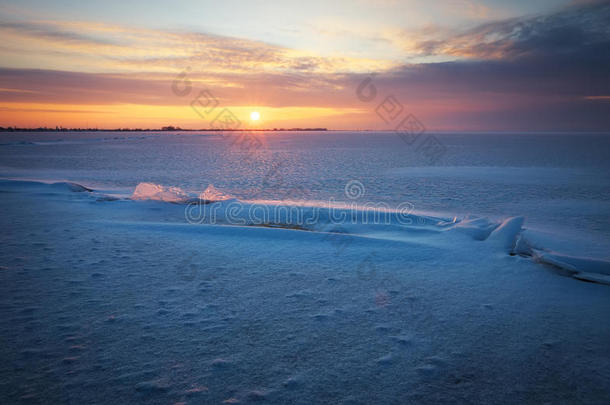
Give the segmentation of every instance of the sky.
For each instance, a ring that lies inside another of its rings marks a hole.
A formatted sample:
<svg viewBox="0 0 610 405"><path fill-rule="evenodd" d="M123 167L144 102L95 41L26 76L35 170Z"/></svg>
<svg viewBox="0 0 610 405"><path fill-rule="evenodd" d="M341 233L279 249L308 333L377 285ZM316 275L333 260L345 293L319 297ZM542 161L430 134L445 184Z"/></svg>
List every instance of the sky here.
<svg viewBox="0 0 610 405"><path fill-rule="evenodd" d="M326 127L330 129L394 130L413 116L424 129L439 131L610 131L610 2L585 0L444 0L258 1L82 1L0 0L0 126L47 127L154 128L170 125L186 128L206 128L232 124L245 128ZM258 122L249 119L252 111L261 113Z"/></svg>

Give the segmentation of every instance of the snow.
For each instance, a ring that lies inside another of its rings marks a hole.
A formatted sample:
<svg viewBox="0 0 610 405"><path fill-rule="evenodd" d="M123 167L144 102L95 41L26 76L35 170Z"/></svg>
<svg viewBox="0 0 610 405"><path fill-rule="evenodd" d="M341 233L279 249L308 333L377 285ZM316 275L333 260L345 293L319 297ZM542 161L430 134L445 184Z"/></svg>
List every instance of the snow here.
<svg viewBox="0 0 610 405"><path fill-rule="evenodd" d="M498 226L494 229L488 238L489 242L496 244L508 253L513 252L524 223L524 217L512 217L506 219Z"/></svg>
<svg viewBox="0 0 610 405"><path fill-rule="evenodd" d="M189 196L180 187L166 187L156 184L143 182L143 183L138 184L132 196L132 199L141 200L152 200L170 202L184 202Z"/></svg>
<svg viewBox="0 0 610 405"><path fill-rule="evenodd" d="M483 240L487 239L493 230L499 225L486 218L480 217L475 217L470 215L460 221L453 220L451 224L455 230L468 235L477 240Z"/></svg>
<svg viewBox="0 0 610 405"><path fill-rule="evenodd" d="M211 201L221 201L235 198L231 195L223 192L219 190L210 184L200 195L199 198L200 200Z"/></svg>
<svg viewBox="0 0 610 405"><path fill-rule="evenodd" d="M194 403L462 403L609 403L610 364L610 291L605 283L607 261L599 259L552 251L563 244L538 235L523 218L491 219L472 215L454 218L390 212L376 223L362 210L300 205L293 215L282 205L255 204L232 198L215 202L191 201L191 193L166 185L138 185L132 196L109 201L101 191L74 192L81 188L3 180L0 184L3 229L11 230L0 235L0 328L2 360L0 394L3 403L39 402ZM569 264L585 282L562 275L540 261ZM344 224L332 222L346 213Z"/></svg>
<svg viewBox="0 0 610 405"><path fill-rule="evenodd" d="M547 252L534 250L534 256L537 261L550 264L568 271L575 272L596 273L604 275L610 275L610 261L592 258L571 256L552 252Z"/></svg>
<svg viewBox="0 0 610 405"><path fill-rule="evenodd" d="M207 202L223 201L233 199L234 197L217 189L212 185L210 185L196 197L193 193L188 193L179 187L173 186L166 186L158 184L146 182L141 182L136 187L131 196L132 200L147 200L168 202L175 203L186 203L199 204Z"/></svg>
<svg viewBox="0 0 610 405"><path fill-rule="evenodd" d="M610 276L596 273L579 272L579 273L574 274L573 277L584 281L588 281L603 284L610 285Z"/></svg>

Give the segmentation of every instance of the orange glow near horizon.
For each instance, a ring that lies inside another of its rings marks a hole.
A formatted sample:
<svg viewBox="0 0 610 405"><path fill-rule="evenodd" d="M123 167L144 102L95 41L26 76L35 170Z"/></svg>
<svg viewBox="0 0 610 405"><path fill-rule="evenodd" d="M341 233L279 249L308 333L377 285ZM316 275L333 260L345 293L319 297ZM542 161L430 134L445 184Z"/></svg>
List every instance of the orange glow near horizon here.
<svg viewBox="0 0 610 405"><path fill-rule="evenodd" d="M187 129L201 129L210 128L214 114L210 114L211 120L202 119L188 103L182 106L165 106L130 104L100 105L68 105L28 103L0 103L0 125L5 127L12 126L28 128L46 127L87 128L112 129L121 128L160 128L164 126L175 126ZM256 107L255 111L252 106L228 106L227 108L240 120L242 129L251 126L270 128L278 128L330 126L335 118L366 113L362 110L350 108L292 107ZM254 112L258 113L258 120L252 120ZM224 108L217 108L219 112Z"/></svg>
<svg viewBox="0 0 610 405"><path fill-rule="evenodd" d="M0 7L0 34L4 40L0 55L0 127L139 128L181 127L187 129L209 129L216 114L226 108L241 128L271 128L320 127L339 130L395 130L408 115L413 115L430 131L512 131L607 131L609 124L606 61L597 54L608 39L605 21L607 2L563 0L563 7L550 0L532 1L527 12L518 7L506 7L490 0L451 6L395 1L345 2L345 6L299 8L298 14L291 3L281 3L268 8L246 2L239 7L249 12L235 13L231 5L214 3L214 12L202 12L207 6L198 1L186 0L190 6L172 7L148 1L144 20L140 3L122 2L118 9L103 2L95 5L33 0L36 8ZM202 117L190 105L200 92L208 91L217 110ZM362 83L374 77L375 89L370 99L358 93ZM395 99L392 120L380 116L383 100ZM584 34L567 42L557 33L580 32ZM568 59L571 67L550 72L548 66L563 66ZM593 20L583 32L581 23Z"/></svg>

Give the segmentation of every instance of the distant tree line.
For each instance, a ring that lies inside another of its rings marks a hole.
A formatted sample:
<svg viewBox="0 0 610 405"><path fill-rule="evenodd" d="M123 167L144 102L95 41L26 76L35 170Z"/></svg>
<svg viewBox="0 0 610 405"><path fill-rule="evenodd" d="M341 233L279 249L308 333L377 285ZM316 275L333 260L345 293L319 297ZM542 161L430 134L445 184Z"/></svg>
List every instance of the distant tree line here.
<svg viewBox="0 0 610 405"><path fill-rule="evenodd" d="M177 126L165 126L159 129L128 128L105 129L91 128L68 128L57 126L55 128L49 127L23 128L14 126L4 127L0 126L0 132L39 132L60 131L67 132L104 131L108 132L135 131L148 131L152 132L171 131L327 131L327 128L267 128L245 129L224 129L214 128L192 129L184 129Z"/></svg>

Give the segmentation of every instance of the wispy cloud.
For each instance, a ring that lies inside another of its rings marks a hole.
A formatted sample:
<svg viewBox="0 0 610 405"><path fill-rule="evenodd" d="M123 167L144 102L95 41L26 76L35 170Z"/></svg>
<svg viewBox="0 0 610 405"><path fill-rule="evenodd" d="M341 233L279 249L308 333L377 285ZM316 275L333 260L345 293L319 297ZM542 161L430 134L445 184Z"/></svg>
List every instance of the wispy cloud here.
<svg viewBox="0 0 610 405"><path fill-rule="evenodd" d="M96 45L115 45L116 43L107 39L97 38L92 36L84 35L78 32L62 29L55 24L46 22L0 22L0 30L9 33L25 37L30 37L52 41L54 43Z"/></svg>
<svg viewBox="0 0 610 405"><path fill-rule="evenodd" d="M334 72L341 71L349 72L388 68L396 63L391 61L344 56L326 57L259 41L198 32L140 29L114 25L79 22L47 22L0 22L0 32L19 44L18 53L44 51L38 56L43 60L54 59L58 55L71 56L73 60L91 72L95 69L127 71L145 68L150 71L174 71L190 65L209 72L235 72L246 73L254 71ZM3 53L12 53L6 48ZM7 55L6 60L12 59Z"/></svg>

